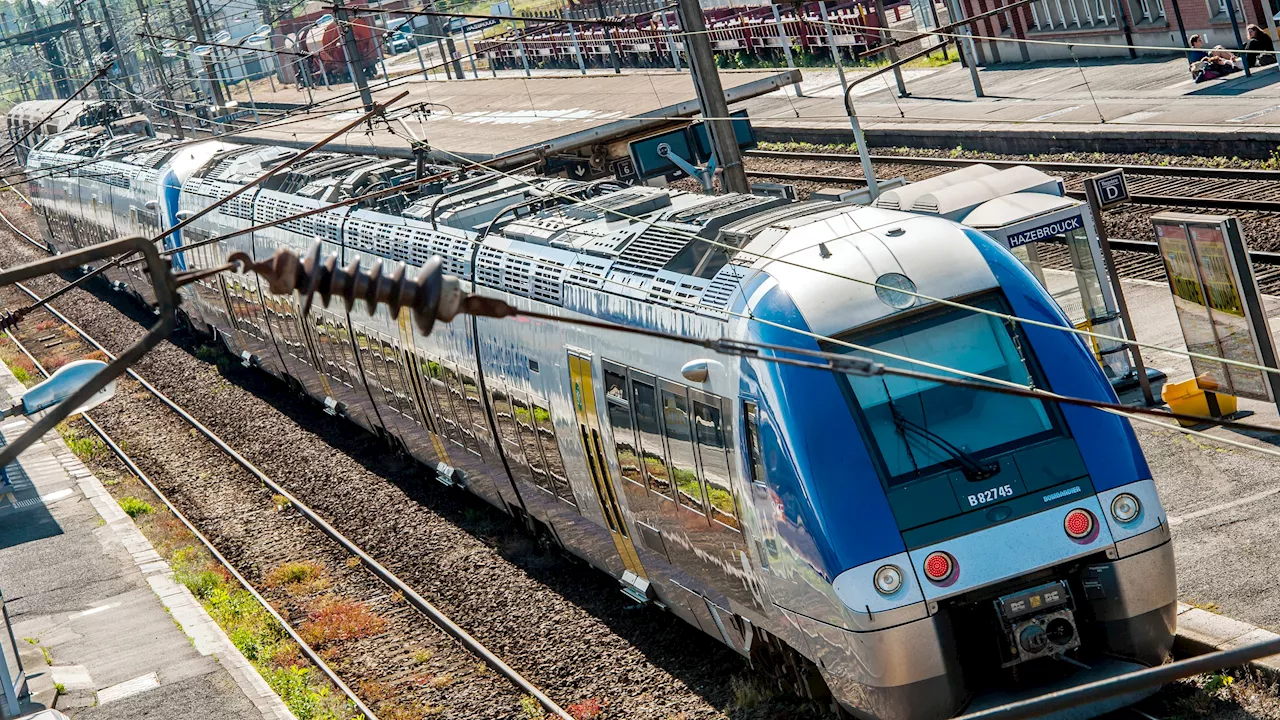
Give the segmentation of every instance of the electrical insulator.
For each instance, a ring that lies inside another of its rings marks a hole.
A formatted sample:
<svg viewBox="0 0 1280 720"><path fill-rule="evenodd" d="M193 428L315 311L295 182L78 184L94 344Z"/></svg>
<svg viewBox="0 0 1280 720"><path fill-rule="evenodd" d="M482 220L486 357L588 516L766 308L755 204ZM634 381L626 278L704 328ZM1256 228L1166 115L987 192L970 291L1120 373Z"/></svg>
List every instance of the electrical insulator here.
<svg viewBox="0 0 1280 720"><path fill-rule="evenodd" d="M443 273L441 258L433 256L414 279L408 279L404 263L397 263L389 274L385 274L382 260L378 259L367 269L362 268L357 258L344 267L338 267L336 253L321 260L321 244L318 240L304 260L289 248L280 248L266 261L256 262L246 253L239 251L230 254L228 261L240 264L241 272L252 271L267 279L270 293L287 296L297 290L303 302L302 313L307 314L314 295L319 294L325 307L335 295L343 300L349 312L357 300L363 300L371 315L383 303L389 308L393 317L398 317L402 308L409 308L420 331L429 335L436 320L448 322L460 312L491 317L507 317L516 315L518 310L503 301L468 294L462 291L459 278Z"/></svg>

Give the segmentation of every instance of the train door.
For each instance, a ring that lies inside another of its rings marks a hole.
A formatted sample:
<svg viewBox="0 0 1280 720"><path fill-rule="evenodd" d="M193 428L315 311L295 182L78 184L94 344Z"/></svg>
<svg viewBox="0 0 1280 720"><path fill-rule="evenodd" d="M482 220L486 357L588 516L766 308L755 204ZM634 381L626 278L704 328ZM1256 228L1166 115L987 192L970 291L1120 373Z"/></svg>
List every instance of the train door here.
<svg viewBox="0 0 1280 720"><path fill-rule="evenodd" d="M589 355L570 351L568 357L570 373L572 399L577 419L578 430L591 479L608 530L626 571L635 576L637 580L630 582L643 588L647 587L647 576L641 564L617 498L617 492L610 476L604 452L604 443L600 428L593 377L593 362Z"/></svg>

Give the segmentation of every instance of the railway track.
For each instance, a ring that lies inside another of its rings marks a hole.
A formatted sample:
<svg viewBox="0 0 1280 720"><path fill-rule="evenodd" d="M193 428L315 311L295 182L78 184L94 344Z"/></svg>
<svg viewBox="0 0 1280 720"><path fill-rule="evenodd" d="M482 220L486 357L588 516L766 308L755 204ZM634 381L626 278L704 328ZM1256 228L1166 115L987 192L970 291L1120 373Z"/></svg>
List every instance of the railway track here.
<svg viewBox="0 0 1280 720"><path fill-rule="evenodd" d="M569 711L589 717L596 703L609 708L603 717L704 718L827 717L797 697L777 693L763 676L754 675L737 654L710 639L690 636L683 622L657 610L635 609L607 576L540 545L503 515L470 497L424 481L421 467L388 450L386 443L321 413L314 402L287 392L275 379L180 335L146 355L135 369L352 541L412 587ZM94 410L94 419L126 447L140 467L236 563L279 563L279 552L260 562L250 540L271 531L260 519L280 520L268 488L243 468L197 456L184 465L174 447L188 443L194 430L185 424L161 433L142 418L150 413L119 411L115 400ZM77 290L55 303L61 312L117 353L143 333L137 322L151 323L150 315L101 285L92 292ZM430 707L445 707L447 717L524 717L521 706L470 692L477 707L450 707L447 697L429 700ZM408 641L385 661L393 690L403 685L421 694ZM44 243L11 232L0 212L0 246L15 263L45 253ZM336 548L323 562L345 584L345 562L353 556L298 517L322 543ZM130 402L160 403L129 379L118 394ZM374 660L350 661L358 673L352 687L362 694ZM35 235L31 216L11 213L7 220ZM61 280L39 278L32 290L46 293L62 284ZM468 676L459 672L448 691L466 692ZM384 607L392 588L370 599ZM0 198L0 211L17 206L16 200ZM403 611L421 623L421 617L402 603ZM334 667L345 678L348 668L340 663ZM25 327L47 319L39 314ZM256 582L254 569L244 574Z"/></svg>
<svg viewBox="0 0 1280 720"><path fill-rule="evenodd" d="M292 625L263 594L262 579L270 575L272 565L268 558L299 558L298 543L311 548L327 540L331 548L319 550L327 581L343 591L308 599L312 607L339 602L360 604L382 620L379 633L366 639L362 655L379 658L375 665L414 653L431 652L429 680L416 684L413 679L396 684L397 706L387 714L393 715L407 704L449 714L477 711L469 700L465 707L450 707L440 679L489 685L486 695L501 712L471 715L504 717L519 706L520 695L533 696L546 711L563 720L572 720L572 716L533 684L511 668L398 577L321 517L317 512L244 457L236 449L136 372L130 370L120 393L148 396L159 409L191 430L183 452L224 458L226 468L217 473L222 482L248 483L246 495L259 495L260 511L243 514L246 531L267 539L254 545L255 563L242 546L238 563L227 558L215 542L206 537L142 466L156 461L133 457L101 424L86 415L85 420L119 461L157 496L286 630L307 658L370 720L379 717L325 660L323 655L339 645L327 643L327 648L312 647L295 626L311 615L295 612ZM8 337L46 376L45 363L77 355L90 348L112 360L114 355L55 308L41 309ZM386 682L381 677L358 671L349 674L364 687ZM11 306L17 292L7 287L0 295ZM39 296L21 284L14 286L30 300ZM192 449L196 437L202 438L205 449ZM292 525L292 531L280 532L276 523ZM477 672L477 659L493 673ZM291 521L294 512L311 527ZM450 651L451 639L466 649ZM419 611L420 615L407 614L405 604ZM507 689L494 673L514 686ZM256 587L245 575L257 576ZM358 562L334 562L354 557ZM271 599L281 602L281 592ZM51 328L50 320L61 324Z"/></svg>
<svg viewBox="0 0 1280 720"><path fill-rule="evenodd" d="M1280 212L1280 171L1231 168L1204 168L1146 165L1124 165L1026 160L998 160L887 155L871 155L873 163L889 166L902 166L926 170L907 179L915 180L978 163L1002 169L1017 166L1026 166L1061 175L1065 181L1067 195L1083 199L1083 178L1118 168L1124 169L1133 204L1254 212ZM866 184L857 167L860 157L854 154L757 151L748 152L747 157L792 162L825 162L851 166L857 174L839 178L822 178L843 184ZM800 175L797 179L814 180L812 175Z"/></svg>
<svg viewBox="0 0 1280 720"><path fill-rule="evenodd" d="M872 155L878 171L886 177L905 175L913 182L978 162L1000 167L1026 165L1046 171L1063 173L1069 195L1084 198L1079 186L1085 176L1124 166L1131 192L1180 192L1176 195L1135 195L1133 204L1106 212L1109 234L1133 237L1150 236L1149 215L1160 210L1223 211L1240 215L1248 233L1261 228L1260 239L1250 235L1251 246L1266 245L1268 230L1280 232L1280 171L1220 168L1194 168L1139 165L1120 166L1080 163L990 160ZM858 187L866 185L862 175L829 175L828 169L848 167L858 173L857 155L766 151L750 151L747 157L767 162L767 166L804 163L808 172L791 172L763 167L761 163L748 164L747 177L795 183L801 189L828 186ZM1118 271L1125 277L1163 282L1165 277L1156 242L1145 239L1112 239ZM1249 253L1260 290L1265 294L1280 294L1280 252L1253 250ZM1046 268L1071 269L1065 248L1044 242L1040 257ZM1186 183L1200 182L1187 174L1205 172L1207 176L1195 192L1209 193L1209 197L1192 197Z"/></svg>
<svg viewBox="0 0 1280 720"><path fill-rule="evenodd" d="M191 429L191 437L200 436L223 457L242 471L239 476L252 478L271 491L271 502L279 509L287 506L343 552L359 561L343 563L350 576L361 566L384 585L355 581L365 589L358 601L372 605L408 603L437 628L434 635L402 613L392 622L419 626L416 632L406 626L409 637L383 637L383 643L403 654L413 649L447 647L450 637L490 670L510 682L520 694L534 699L545 711L562 720L575 720L566 710L503 661L411 587L329 523L317 512L256 466L211 429L131 368L126 375L135 387L121 389L144 392ZM377 720L378 715L360 698L323 657L221 551L187 518L172 500L110 434L86 412L84 420L132 475L148 487L206 548L287 632L302 652L368 720ZM49 376L46 363L91 354L81 351L86 344L110 361L116 359L114 354L51 305L46 305L15 330L5 330L5 334L45 378ZM13 287L0 289L0 298L11 308L41 296L18 282ZM27 243L47 252L47 247L18 228L1 212L0 220ZM437 668L431 678L475 675L474 670L458 672L463 663L453 662L459 669ZM70 332L51 332L50 321L59 323ZM428 708L446 709L428 699L422 702ZM512 697L508 709L518 706L518 698ZM289 549L282 548L275 555L289 555ZM266 573L258 566L257 573L260 578ZM387 588L400 600L388 597Z"/></svg>

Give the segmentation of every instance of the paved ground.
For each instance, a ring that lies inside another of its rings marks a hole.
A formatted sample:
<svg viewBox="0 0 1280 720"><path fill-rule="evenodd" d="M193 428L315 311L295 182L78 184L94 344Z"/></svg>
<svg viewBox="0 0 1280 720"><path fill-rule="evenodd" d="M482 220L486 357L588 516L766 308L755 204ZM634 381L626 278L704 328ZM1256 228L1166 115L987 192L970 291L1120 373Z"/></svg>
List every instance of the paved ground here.
<svg viewBox="0 0 1280 720"><path fill-rule="evenodd" d="M985 97L976 98L969 70L956 63L938 68L908 68L902 71L910 97L899 98L890 72L872 78L868 69L847 70L857 113L872 145L909 144L1044 153L1048 146L1109 151L1179 151L1209 154L1265 156L1280 144L1280 72L1274 64L1247 78L1240 74L1198 85L1193 82L1181 57L1001 64L984 67L978 73ZM433 101L449 106L435 109L437 126L424 128L432 144L455 150L464 146L517 146L525 138L540 141L637 115L693 97L687 69L627 70L619 78L609 70L592 69L586 79L573 70L534 70L532 79L519 70L499 71L497 79L483 69L477 81L465 66L466 81L412 78L396 82L413 94L410 102ZM835 69L804 68L801 98L792 91L777 91L744 103L763 138L848 142L852 136L842 102L842 90ZM259 83L254 87L257 102L300 104L351 94L350 84L309 92ZM727 88L763 74L722 71ZM377 136L374 144L403 148L409 144L405 138ZM247 107L247 93L239 87L232 94ZM468 124L454 129L449 123L460 120Z"/></svg>
<svg viewBox="0 0 1280 720"><path fill-rule="evenodd" d="M1246 421L1278 428L1275 434L1259 439L1232 430L1206 429L1209 438L1188 436L1175 431L1134 423L1172 526L1179 579L1179 595L1183 602L1216 603L1224 614L1273 631L1280 631L1280 594L1276 594L1274 568L1280 565L1280 496L1280 458L1215 442L1214 437L1228 438L1271 451L1280 451L1280 415L1272 404L1242 399L1239 410L1253 413ZM1166 284L1134 280L1123 283L1139 340L1175 349L1186 349ZM1193 377L1188 358L1168 352L1145 352L1146 363L1166 372L1173 383ZM1063 272L1045 271L1051 289L1069 314L1081 315L1073 277ZM1265 297L1273 335L1280 342L1280 298Z"/></svg>
<svg viewBox="0 0 1280 720"><path fill-rule="evenodd" d="M53 705L77 720L198 717L279 720L294 717L183 586L176 583L169 568L102 486L53 432L8 467L11 486L0 490L0 581L33 696L28 711ZM22 386L0 365L0 401L4 405ZM31 426L27 419L17 418L0 423L0 432L11 441ZM66 690L54 702L54 682ZM5 645L4 654L12 662L13 650Z"/></svg>
<svg viewBox="0 0 1280 720"><path fill-rule="evenodd" d="M452 82L409 82L388 89L376 82L372 87L375 99L386 102L405 90L410 94L394 106L401 109L425 102L426 111L402 115L390 124L380 124L371 132L362 129L333 140L327 148L335 151L408 155L413 138L427 138L439 162L458 162L460 158L486 160L506 153L539 146L566 136L611 137L619 131L635 132L656 117L690 116L699 111L690 75L665 73L594 74L585 78L576 76L504 77ZM241 136L268 144L293 143L306 146L340 129L359 117L358 109L273 128L256 129ZM746 96L776 87L767 83L781 74L774 71L744 71L724 74L724 89L729 97ZM273 102L307 103L307 94L290 87L268 96ZM350 85L311 93L317 101L351 94ZM359 107L358 97L342 104Z"/></svg>

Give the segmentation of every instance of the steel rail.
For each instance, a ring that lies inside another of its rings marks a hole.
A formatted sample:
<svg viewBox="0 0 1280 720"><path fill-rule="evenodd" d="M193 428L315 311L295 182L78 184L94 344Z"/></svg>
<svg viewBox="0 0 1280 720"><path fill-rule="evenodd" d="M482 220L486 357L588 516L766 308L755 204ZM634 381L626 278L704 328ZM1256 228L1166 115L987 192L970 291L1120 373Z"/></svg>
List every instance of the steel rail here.
<svg viewBox="0 0 1280 720"><path fill-rule="evenodd" d="M206 548L211 554L276 621L299 647L302 652L352 703L355 708L368 720L378 720L376 715L332 669L322 658L248 581L214 545L174 504L106 431L85 411L82 416L94 431L125 466L157 496L161 501ZM4 333L47 379L50 375L48 371L21 341L7 328ZM34 295L24 285L16 283L16 287L29 295ZM68 326L80 332L75 326L68 322ZM50 306L50 313L57 314Z"/></svg>
<svg viewBox="0 0 1280 720"><path fill-rule="evenodd" d="M1131 195L1130 204L1164 207L1184 207L1221 210L1280 213L1280 201L1264 201L1229 198L1206 198L1189 196L1141 195ZM754 170L748 170L746 174L750 177L769 177L800 182L813 182L825 184L843 184L865 186L865 179L853 176L818 176L807 174ZM1084 199L1085 193L1081 191L1066 191L1064 195L1077 199Z"/></svg>
<svg viewBox="0 0 1280 720"><path fill-rule="evenodd" d="M1050 161L953 158L914 156L874 155L869 156L873 162L946 167L963 167L976 164L985 164L999 168L1027 166L1042 170L1061 172L1098 173L1120 168L1127 174L1152 176L1191 177L1198 179L1233 180L1254 180L1280 182L1280 170L1264 170L1240 168L1214 168L1206 167L1112 164ZM855 154L798 152L759 150L750 150L744 154L749 157L802 161L859 162L859 156Z"/></svg>
<svg viewBox="0 0 1280 720"><path fill-rule="evenodd" d="M450 635L494 671L505 677L522 692L535 698L543 708L562 720L574 720L573 716L520 674L505 663L406 583L331 525L316 512L250 462L212 431L139 375L136 371L129 369L126 373L167 406L238 464L253 475L273 492L285 498L295 510L327 536L359 559L366 568L393 589L400 592L408 602L425 615L441 630ZM114 359L113 354L64 315L50 305L44 305L46 309L105 355ZM19 284L20 289L33 298L39 297Z"/></svg>

